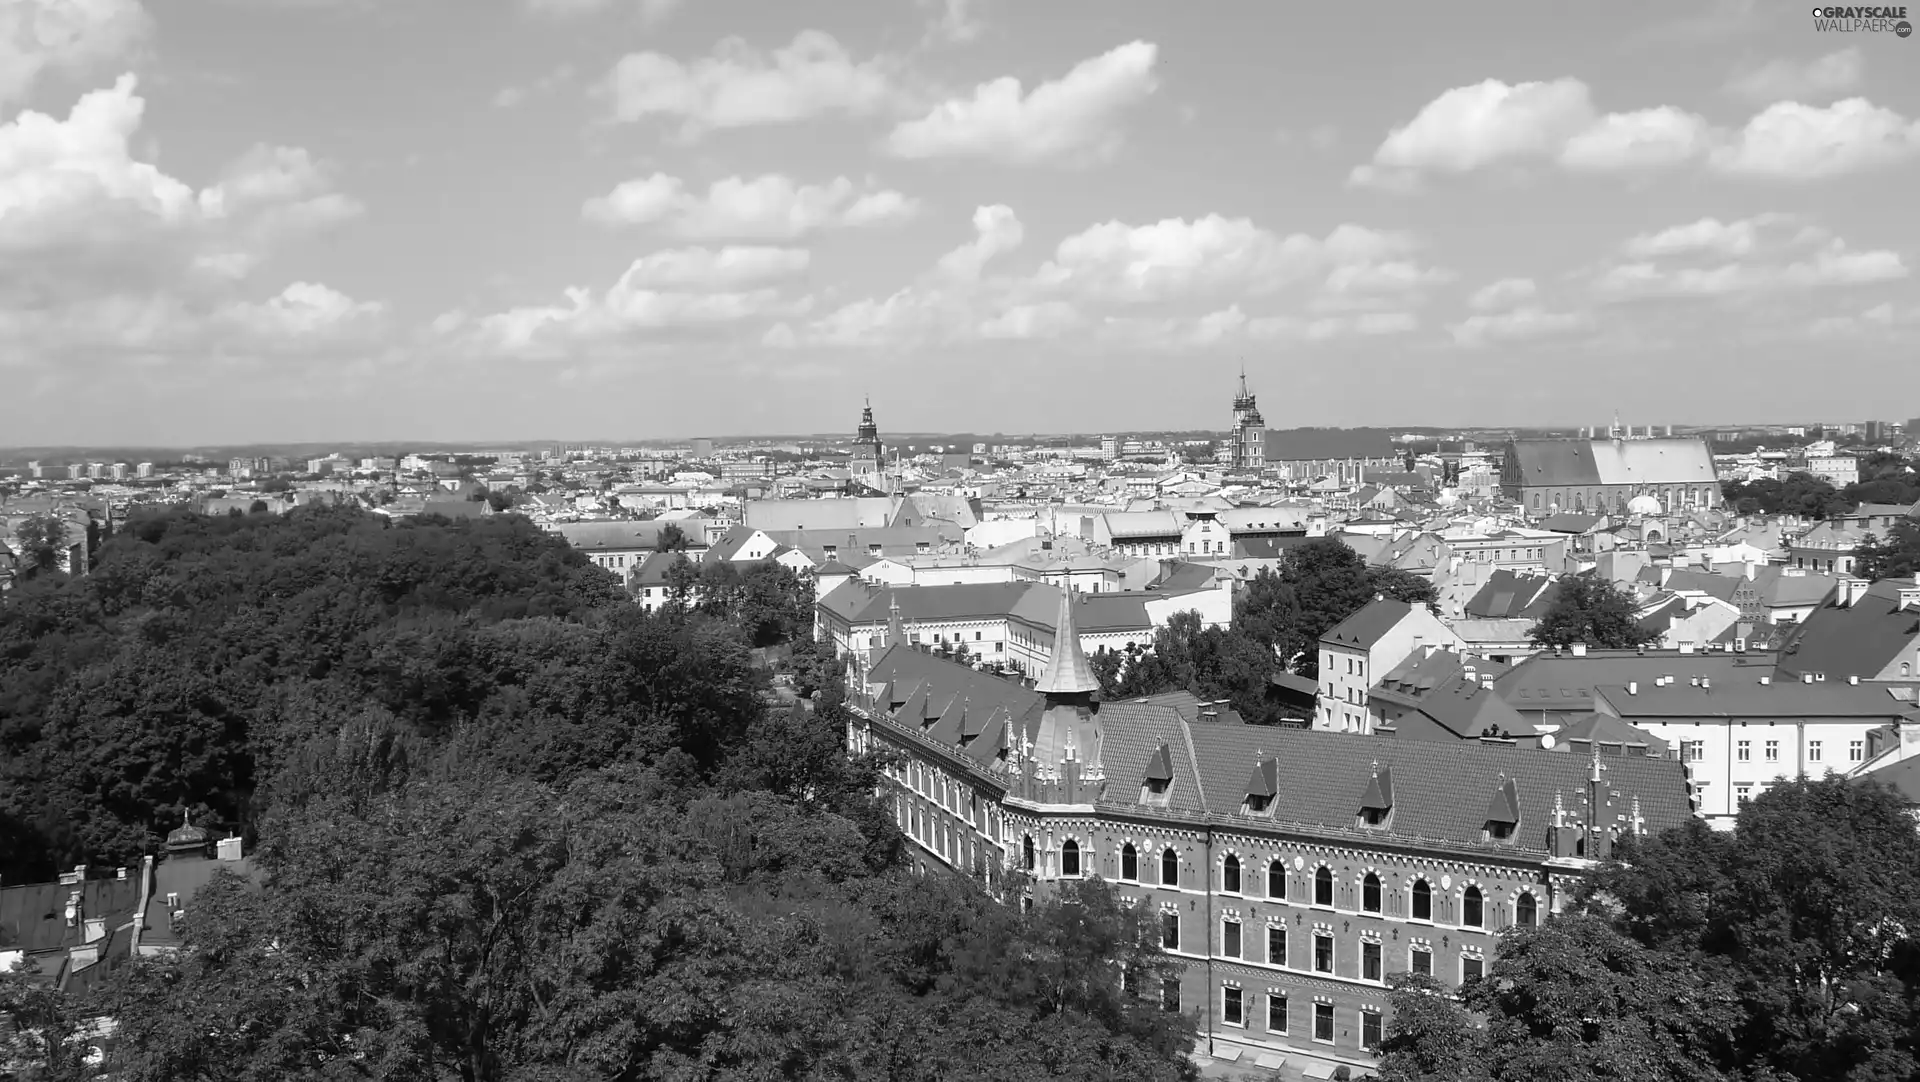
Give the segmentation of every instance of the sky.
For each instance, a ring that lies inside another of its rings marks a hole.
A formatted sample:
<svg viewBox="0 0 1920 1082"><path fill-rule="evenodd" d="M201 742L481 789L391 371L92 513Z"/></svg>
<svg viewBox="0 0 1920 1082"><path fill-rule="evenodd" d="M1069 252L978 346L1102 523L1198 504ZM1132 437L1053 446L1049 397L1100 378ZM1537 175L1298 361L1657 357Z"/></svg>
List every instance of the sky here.
<svg viewBox="0 0 1920 1082"><path fill-rule="evenodd" d="M0 0L0 445L364 440L617 440L852 430L868 395L883 431L1103 432L1224 427L1242 369L1269 425L1558 425L1886 419L1919 415L1920 40L1885 32L1820 32L1807 7L1784 4L1186 4L1120 0Z"/></svg>

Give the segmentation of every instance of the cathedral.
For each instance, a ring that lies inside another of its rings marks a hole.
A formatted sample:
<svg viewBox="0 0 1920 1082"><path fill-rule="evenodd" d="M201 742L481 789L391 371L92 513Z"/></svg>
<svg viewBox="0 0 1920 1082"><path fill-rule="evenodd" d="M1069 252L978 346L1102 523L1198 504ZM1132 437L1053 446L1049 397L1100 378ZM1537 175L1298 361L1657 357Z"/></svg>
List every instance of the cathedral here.
<svg viewBox="0 0 1920 1082"><path fill-rule="evenodd" d="M1230 464L1234 470L1258 473L1265 468L1265 429L1263 419L1257 408L1255 396L1248 389L1244 370L1240 378L1239 392L1233 403L1233 420L1230 438Z"/></svg>

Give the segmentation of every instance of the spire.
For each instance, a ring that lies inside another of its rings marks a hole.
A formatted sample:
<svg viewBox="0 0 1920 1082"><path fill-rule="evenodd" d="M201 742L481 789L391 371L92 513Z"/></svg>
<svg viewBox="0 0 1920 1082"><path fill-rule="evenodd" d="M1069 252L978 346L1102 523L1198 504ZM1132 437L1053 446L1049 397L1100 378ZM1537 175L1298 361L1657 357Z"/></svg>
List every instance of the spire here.
<svg viewBox="0 0 1920 1082"><path fill-rule="evenodd" d="M1035 690L1047 695L1058 696L1086 695L1100 687L1093 675L1081 645L1074 618L1075 594L1070 584L1062 585L1060 605L1057 617L1052 652L1046 669L1036 683Z"/></svg>
<svg viewBox="0 0 1920 1082"><path fill-rule="evenodd" d="M898 602L898 594L896 590L890 594L889 618L887 634L887 646L899 645L906 642L901 611Z"/></svg>

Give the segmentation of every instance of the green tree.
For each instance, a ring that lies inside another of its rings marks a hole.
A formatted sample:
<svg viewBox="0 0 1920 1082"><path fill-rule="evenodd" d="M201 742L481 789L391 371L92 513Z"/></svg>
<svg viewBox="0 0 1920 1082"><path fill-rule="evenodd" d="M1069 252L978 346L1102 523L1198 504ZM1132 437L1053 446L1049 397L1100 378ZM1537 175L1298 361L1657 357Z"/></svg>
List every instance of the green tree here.
<svg viewBox="0 0 1920 1082"><path fill-rule="evenodd" d="M0 1034L0 1069L19 1082L78 1082L95 1074L88 1064L87 1020L77 1000L39 974L37 967L22 957L11 969L0 971Z"/></svg>
<svg viewBox="0 0 1920 1082"><path fill-rule="evenodd" d="M1558 583L1555 598L1529 635L1534 643L1543 647L1582 644L1597 648L1626 649L1657 641L1660 633L1642 627L1637 623L1633 599L1605 579L1591 573L1563 577Z"/></svg>
<svg viewBox="0 0 1920 1082"><path fill-rule="evenodd" d="M677 524L667 523L661 527L656 536L656 552L685 552L688 547L688 540L683 530Z"/></svg>
<svg viewBox="0 0 1920 1082"><path fill-rule="evenodd" d="M1892 524L1884 540L1874 534L1868 534L1854 550L1854 574L1875 581L1890 578L1910 578L1920 571L1920 522L1910 519Z"/></svg>
<svg viewBox="0 0 1920 1082"><path fill-rule="evenodd" d="M1380 1079L1384 1082L1492 1082L1485 1063L1485 1035L1447 986L1430 975L1408 973L1389 977L1388 1016L1380 1049Z"/></svg>
<svg viewBox="0 0 1920 1082"><path fill-rule="evenodd" d="M69 533L66 523L55 515L43 514L30 517L18 523L15 529L16 546L27 574L39 574L63 570L68 551Z"/></svg>

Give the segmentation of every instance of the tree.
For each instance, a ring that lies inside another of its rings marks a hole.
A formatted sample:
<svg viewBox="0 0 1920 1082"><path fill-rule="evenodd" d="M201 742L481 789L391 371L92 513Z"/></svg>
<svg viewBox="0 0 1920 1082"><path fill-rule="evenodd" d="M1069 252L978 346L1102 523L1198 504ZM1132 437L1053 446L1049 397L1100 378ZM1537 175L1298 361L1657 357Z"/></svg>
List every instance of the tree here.
<svg viewBox="0 0 1920 1082"><path fill-rule="evenodd" d="M1407 973L1389 977L1389 1013L1379 1051L1381 1082L1492 1082L1485 1065L1485 1036L1448 988L1432 975Z"/></svg>
<svg viewBox="0 0 1920 1082"><path fill-rule="evenodd" d="M506 491L489 491L485 497L490 509L496 512L504 512L510 509L514 503L514 497Z"/></svg>
<svg viewBox="0 0 1920 1082"><path fill-rule="evenodd" d="M657 552L685 552L688 547L688 540L684 532L677 524L668 523L663 525L657 534L655 547Z"/></svg>
<svg viewBox="0 0 1920 1082"><path fill-rule="evenodd" d="M0 1027L0 1059L10 1078L26 1082L77 1082L94 1074L85 1061L89 1052L80 1005L51 981L40 976L37 967L22 957L8 970L0 971L0 1017L6 1024Z"/></svg>
<svg viewBox="0 0 1920 1082"><path fill-rule="evenodd" d="M1854 550L1854 574L1875 581L1890 578L1910 578L1920 571L1920 522L1910 519L1892 524L1885 539L1870 533Z"/></svg>
<svg viewBox="0 0 1920 1082"><path fill-rule="evenodd" d="M1633 599L1608 581L1590 572L1561 578L1557 592L1547 611L1529 634L1533 642L1541 646L1565 646L1580 643L1596 648L1627 649L1657 641L1660 633L1642 627L1638 624Z"/></svg>
<svg viewBox="0 0 1920 1082"><path fill-rule="evenodd" d="M1727 482L1722 485L1723 499L1739 514L1789 514L1815 519L1823 519L1849 511L1853 505L1848 498L1835 490L1829 482L1804 472L1796 472L1781 480L1763 478L1750 482Z"/></svg>
<svg viewBox="0 0 1920 1082"><path fill-rule="evenodd" d="M269 512L269 505L263 499L256 499L251 502L248 511L249 514L263 514Z"/></svg>
<svg viewBox="0 0 1920 1082"><path fill-rule="evenodd" d="M16 546L28 575L62 570L68 554L69 535L66 523L55 515L43 514L30 517L17 524L15 531Z"/></svg>

